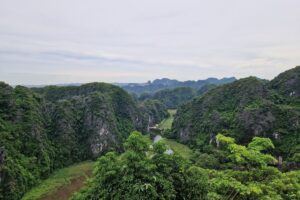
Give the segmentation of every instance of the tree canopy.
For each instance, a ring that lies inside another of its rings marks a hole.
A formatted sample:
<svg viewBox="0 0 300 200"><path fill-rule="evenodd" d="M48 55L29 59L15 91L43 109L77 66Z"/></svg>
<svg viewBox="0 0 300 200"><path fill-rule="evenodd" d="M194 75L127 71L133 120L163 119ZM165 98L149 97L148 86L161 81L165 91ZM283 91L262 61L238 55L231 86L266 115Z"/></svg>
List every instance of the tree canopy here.
<svg viewBox="0 0 300 200"><path fill-rule="evenodd" d="M264 199L278 199L295 200L300 198L300 175L299 171L284 173L280 172L277 168L270 166L275 160L270 154L266 154L265 151L275 147L269 139L256 137L246 146L236 144L233 138L219 134L217 138L223 148L228 151L228 158L234 167L221 170L212 170L199 167L184 159L176 154L170 154L166 153L167 148L163 141L152 144L140 133L135 131L131 133L124 145L126 151L120 155L110 152L98 159L95 171L94 176L81 191L73 196L71 200L106 199L131 199L136 200L151 199L156 200L160 199L211 200L234 199L241 200L245 199L249 200Z"/></svg>

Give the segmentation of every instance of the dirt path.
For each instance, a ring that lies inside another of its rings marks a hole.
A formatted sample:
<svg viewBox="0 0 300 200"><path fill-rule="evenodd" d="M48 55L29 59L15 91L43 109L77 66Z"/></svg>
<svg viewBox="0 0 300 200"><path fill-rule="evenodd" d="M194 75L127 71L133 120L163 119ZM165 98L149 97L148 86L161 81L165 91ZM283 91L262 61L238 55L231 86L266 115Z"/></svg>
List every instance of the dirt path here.
<svg viewBox="0 0 300 200"><path fill-rule="evenodd" d="M63 186L59 188L53 193L43 197L39 200L67 200L71 197L73 193L78 191L83 187L84 183L85 182L87 178L85 176L82 176L72 179L70 184L66 185ZM91 174L90 172L89 176L89 178Z"/></svg>

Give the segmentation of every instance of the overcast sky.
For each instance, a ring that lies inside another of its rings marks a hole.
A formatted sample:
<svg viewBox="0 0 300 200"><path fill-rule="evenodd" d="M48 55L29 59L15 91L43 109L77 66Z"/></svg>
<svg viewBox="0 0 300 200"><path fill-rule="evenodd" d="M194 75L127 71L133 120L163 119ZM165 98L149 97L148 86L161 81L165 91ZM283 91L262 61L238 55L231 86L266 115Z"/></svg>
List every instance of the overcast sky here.
<svg viewBox="0 0 300 200"><path fill-rule="evenodd" d="M271 79L279 73L300 64L300 0L123 0L0 0L0 80L13 84L36 84L77 83L97 81L112 82L142 82L164 77L175 78L180 80L229 77L234 76L238 78L245 77L252 75L262 78Z"/></svg>

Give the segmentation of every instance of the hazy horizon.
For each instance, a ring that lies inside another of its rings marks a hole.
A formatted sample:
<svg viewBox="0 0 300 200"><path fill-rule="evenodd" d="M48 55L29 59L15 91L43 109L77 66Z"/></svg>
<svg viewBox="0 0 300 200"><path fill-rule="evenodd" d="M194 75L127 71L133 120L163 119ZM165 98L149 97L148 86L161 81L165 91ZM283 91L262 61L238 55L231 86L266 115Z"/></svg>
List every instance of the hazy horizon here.
<svg viewBox="0 0 300 200"><path fill-rule="evenodd" d="M205 80L211 78L215 78L217 77L209 77L202 79L194 79L196 80L189 79L185 80L173 79L166 77L160 77L162 78L151 79L146 81L140 82L113 82L99 81L81 82L71 82L59 83L41 84L15 84L11 86L15 86L19 85L33 87L38 86L36 87L43 86L54 85L58 86L63 85L61 86L68 85L76 85L76 84L80 85L95 82L101 82L113 84L143 84L149 82L147 81L153 82L155 80L160 79L164 79L166 78L172 80L176 80L181 82L188 81L192 81ZM237 78L235 77L221 77L223 78L218 78L216 79L230 78Z"/></svg>
<svg viewBox="0 0 300 200"><path fill-rule="evenodd" d="M58 0L46 0L42 1L34 0L23 1L9 0L0 0L0 80L13 85L40 85L95 82L126 83L130 82L137 83L164 77L183 81L205 79L209 77L223 78L232 76L239 78L254 76L269 80L286 70L294 67L300 64L300 14L298 10L300 6L300 1L288 0L249 0L245 1L231 0L226 1L214 0L209 1L193 0L176 0L154 1L138 0L110 1L96 0L84 1Z"/></svg>

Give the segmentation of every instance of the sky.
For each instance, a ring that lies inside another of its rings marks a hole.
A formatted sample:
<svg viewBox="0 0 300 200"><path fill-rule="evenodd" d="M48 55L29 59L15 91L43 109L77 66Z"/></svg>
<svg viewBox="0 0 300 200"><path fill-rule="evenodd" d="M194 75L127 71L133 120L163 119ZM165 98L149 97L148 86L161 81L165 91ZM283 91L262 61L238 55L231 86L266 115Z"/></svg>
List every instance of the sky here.
<svg viewBox="0 0 300 200"><path fill-rule="evenodd" d="M32 0L0 0L0 81L4 81L10 84L44 84L100 82L144 82L148 80L165 77L181 80L196 80L211 77L221 78L234 76L238 78L253 76L267 79L271 79L281 72L294 67L300 64L300 0L161 0Z"/></svg>

